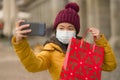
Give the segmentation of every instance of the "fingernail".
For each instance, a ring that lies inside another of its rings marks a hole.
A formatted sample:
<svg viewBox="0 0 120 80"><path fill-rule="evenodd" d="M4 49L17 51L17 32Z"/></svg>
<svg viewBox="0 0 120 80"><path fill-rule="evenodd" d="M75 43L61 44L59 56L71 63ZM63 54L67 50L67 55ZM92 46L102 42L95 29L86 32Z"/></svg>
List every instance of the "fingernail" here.
<svg viewBox="0 0 120 80"><path fill-rule="evenodd" d="M30 28L29 31L32 31Z"/></svg>

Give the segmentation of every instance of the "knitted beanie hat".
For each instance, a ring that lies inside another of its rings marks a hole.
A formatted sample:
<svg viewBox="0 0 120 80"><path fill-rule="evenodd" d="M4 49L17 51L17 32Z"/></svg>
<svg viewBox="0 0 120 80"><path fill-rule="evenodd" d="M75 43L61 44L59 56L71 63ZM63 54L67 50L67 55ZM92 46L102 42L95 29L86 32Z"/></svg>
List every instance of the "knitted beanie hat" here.
<svg viewBox="0 0 120 80"><path fill-rule="evenodd" d="M66 22L70 23L74 25L77 33L78 35L80 28L80 22L78 13L79 11L79 7L76 3L72 2L71 2L67 4L63 10L62 10L58 13L54 22L54 29L56 29L56 28L59 23Z"/></svg>

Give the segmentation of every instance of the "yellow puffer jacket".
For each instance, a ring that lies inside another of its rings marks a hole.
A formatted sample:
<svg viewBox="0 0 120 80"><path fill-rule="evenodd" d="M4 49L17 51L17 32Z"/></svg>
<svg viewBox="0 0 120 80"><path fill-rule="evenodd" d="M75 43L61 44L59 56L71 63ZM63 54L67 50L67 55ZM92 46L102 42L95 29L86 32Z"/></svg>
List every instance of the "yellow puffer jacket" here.
<svg viewBox="0 0 120 80"><path fill-rule="evenodd" d="M12 39L12 43L15 51L23 64L28 71L32 72L36 72L44 70L47 70L48 69L51 75L53 80L59 80L59 76L61 71L61 67L62 67L64 61L65 55L62 50L59 46L53 43L49 43L45 45L43 49L39 54L35 55L31 49L26 39L21 40L19 43L16 43L16 39L14 36ZM100 46L103 46L105 50L105 54L104 63L102 67L103 70L106 71L111 71L115 69L116 67L116 62L114 54L109 44L105 38L102 34L100 39L96 41L96 44Z"/></svg>

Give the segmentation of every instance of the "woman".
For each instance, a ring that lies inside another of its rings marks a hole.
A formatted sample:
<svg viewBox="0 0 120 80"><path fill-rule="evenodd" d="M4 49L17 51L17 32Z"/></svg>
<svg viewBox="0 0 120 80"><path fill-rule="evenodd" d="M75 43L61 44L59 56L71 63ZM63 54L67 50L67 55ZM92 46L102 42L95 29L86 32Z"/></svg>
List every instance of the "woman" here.
<svg viewBox="0 0 120 80"><path fill-rule="evenodd" d="M43 48L41 52L39 54L35 55L33 51L31 49L26 39L27 35L23 35L32 31L30 30L23 30L24 28L29 27L29 24L24 25L20 26L18 25L22 22L24 22L24 20L20 20L16 22L16 29L14 37L12 39L12 43L14 47L15 51L23 64L28 71L32 72L36 72L48 69L50 73L53 80L59 80L61 69L62 66L64 61L65 55L69 41L72 37L74 37L78 39L81 39L76 35L79 33L80 27L80 22L78 13L79 11L79 6L75 3L68 3L65 7L65 9L61 10L56 17L54 24L55 36L51 38L45 43ZM93 28L89 28L89 32L91 32L94 37L95 35L95 43L99 46L103 46L105 50L105 56L102 68L102 70L107 71L111 71L115 69L116 67L116 62L113 51L112 50L109 44L105 38L106 37L102 34L99 33L101 32L97 29L92 27Z"/></svg>

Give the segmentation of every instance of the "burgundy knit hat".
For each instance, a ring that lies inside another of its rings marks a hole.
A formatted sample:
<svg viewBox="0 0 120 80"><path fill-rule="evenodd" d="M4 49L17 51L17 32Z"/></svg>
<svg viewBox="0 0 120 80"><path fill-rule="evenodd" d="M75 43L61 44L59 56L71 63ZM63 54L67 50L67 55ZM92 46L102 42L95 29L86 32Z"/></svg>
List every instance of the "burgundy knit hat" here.
<svg viewBox="0 0 120 80"><path fill-rule="evenodd" d="M58 13L54 22L54 29L56 29L56 28L59 23L66 22L70 23L74 25L78 35L80 28L80 22L78 13L79 11L79 7L76 3L72 2L71 2L67 4L63 10L62 10Z"/></svg>

